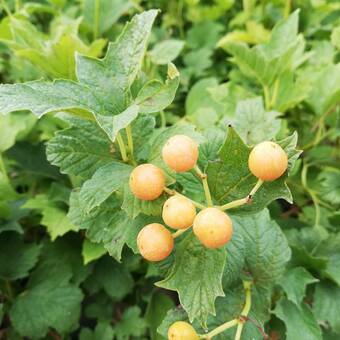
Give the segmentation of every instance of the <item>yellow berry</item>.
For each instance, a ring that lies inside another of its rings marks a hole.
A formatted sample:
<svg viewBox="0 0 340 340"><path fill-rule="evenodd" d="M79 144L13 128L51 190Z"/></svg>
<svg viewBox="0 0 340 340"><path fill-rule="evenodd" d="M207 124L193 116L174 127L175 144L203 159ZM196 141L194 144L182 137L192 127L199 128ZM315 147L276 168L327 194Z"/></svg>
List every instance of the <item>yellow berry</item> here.
<svg viewBox="0 0 340 340"><path fill-rule="evenodd" d="M161 169L151 164L143 164L136 167L131 173L129 182L130 188L133 194L138 198L142 200L153 200L157 198L162 194L165 184L165 178L163 173Z"/></svg>
<svg viewBox="0 0 340 340"><path fill-rule="evenodd" d="M196 215L196 210L194 204L188 199L178 195L176 195L171 197L164 203L163 208L162 216L165 223L172 228L177 229L185 229L189 227L193 224L194 219Z"/></svg>
<svg viewBox="0 0 340 340"><path fill-rule="evenodd" d="M249 156L248 163L249 168L253 175L260 179L264 181L272 181L282 176L286 170L288 165L288 158L286 152L282 149L280 145L270 141L265 141L255 146L251 152Z"/></svg>
<svg viewBox="0 0 340 340"><path fill-rule="evenodd" d="M137 242L138 248L142 256L146 259L150 261L160 261L164 259L169 256L172 251L174 245L174 241L172 235L169 230L165 228L162 224L156 223L151 223L153 224L146 225L139 233L137 237Z"/></svg>
<svg viewBox="0 0 340 340"><path fill-rule="evenodd" d="M195 330L189 323L182 321L177 321L170 326L168 330L168 340L197 340L199 339L198 335Z"/></svg>
<svg viewBox="0 0 340 340"><path fill-rule="evenodd" d="M168 140L164 146L162 150L162 156L164 161L169 167L177 172L184 172L189 170L193 168L196 164L199 154L198 147L197 143L187 136L183 135L175 135Z"/></svg>
<svg viewBox="0 0 340 340"><path fill-rule="evenodd" d="M194 221L193 228L194 233L204 246L208 248L217 248L221 247L229 242L232 236L233 230L232 226L232 222L228 215L222 211L216 208L206 208L198 213Z"/></svg>

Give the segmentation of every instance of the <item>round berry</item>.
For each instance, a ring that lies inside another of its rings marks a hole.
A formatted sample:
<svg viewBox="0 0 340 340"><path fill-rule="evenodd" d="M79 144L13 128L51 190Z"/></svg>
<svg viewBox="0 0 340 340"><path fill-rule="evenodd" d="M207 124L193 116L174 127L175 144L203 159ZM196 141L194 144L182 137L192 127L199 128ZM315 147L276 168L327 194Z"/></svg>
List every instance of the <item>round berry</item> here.
<svg viewBox="0 0 340 340"><path fill-rule="evenodd" d="M165 183L165 178L163 173L161 169L151 164L143 164L136 167L131 173L129 182L130 188L133 194L138 198L142 200L153 200L159 197L162 193L164 189Z"/></svg>
<svg viewBox="0 0 340 340"><path fill-rule="evenodd" d="M172 235L169 230L162 225L158 223L152 223L142 228L137 237L137 242L138 248L142 256L146 259L150 261L160 261L164 259L169 256L172 251L174 245L174 241Z"/></svg>
<svg viewBox="0 0 340 340"><path fill-rule="evenodd" d="M228 215L222 211L216 208L206 208L198 213L194 221L193 228L194 233L204 246L208 248L217 248L221 247L230 241L233 231L232 222Z"/></svg>
<svg viewBox="0 0 340 340"><path fill-rule="evenodd" d="M177 321L170 326L168 330L168 339L171 340L197 340L199 339L198 335L195 330L189 323L182 321Z"/></svg>
<svg viewBox="0 0 340 340"><path fill-rule="evenodd" d="M286 152L277 144L273 142L269 141L265 141L255 146L251 152L249 156L248 163L249 168L253 175L260 179L264 181L272 181L278 178L283 175L287 168L288 164L288 158Z"/></svg>
<svg viewBox="0 0 340 340"><path fill-rule="evenodd" d="M165 223L172 228L177 229L185 229L189 227L193 224L194 219L196 215L196 210L194 204L188 199L179 195L175 195L171 197L164 203L163 208L162 216Z"/></svg>
<svg viewBox="0 0 340 340"><path fill-rule="evenodd" d="M177 172L184 172L189 170L193 168L196 164L199 155L198 146L192 139L187 136L183 135L175 135L168 140L164 146L162 150L162 156L164 161L169 167Z"/></svg>

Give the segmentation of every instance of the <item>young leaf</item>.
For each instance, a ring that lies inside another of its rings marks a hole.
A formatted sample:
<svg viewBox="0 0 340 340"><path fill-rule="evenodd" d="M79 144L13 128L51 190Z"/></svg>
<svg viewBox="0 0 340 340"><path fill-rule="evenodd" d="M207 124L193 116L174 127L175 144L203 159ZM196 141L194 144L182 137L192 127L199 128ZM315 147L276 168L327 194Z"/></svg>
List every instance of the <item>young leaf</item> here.
<svg viewBox="0 0 340 340"><path fill-rule="evenodd" d="M90 241L86 238L83 243L82 254L84 262L85 265L92 261L93 261L99 258L104 255L107 251L101 243L94 243Z"/></svg>
<svg viewBox="0 0 340 340"><path fill-rule="evenodd" d="M165 65L171 62L177 58L184 46L185 42L181 40L175 39L169 39L160 42L156 44L150 52L150 57L153 63L160 65Z"/></svg>

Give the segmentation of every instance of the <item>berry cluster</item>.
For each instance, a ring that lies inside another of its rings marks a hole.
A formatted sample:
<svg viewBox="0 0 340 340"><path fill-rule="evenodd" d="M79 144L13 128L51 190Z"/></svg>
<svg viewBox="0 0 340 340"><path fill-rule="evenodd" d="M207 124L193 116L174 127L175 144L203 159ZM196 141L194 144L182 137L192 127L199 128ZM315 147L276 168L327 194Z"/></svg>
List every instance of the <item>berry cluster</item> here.
<svg viewBox="0 0 340 340"><path fill-rule="evenodd" d="M248 165L251 172L259 179L257 185L246 198L218 207L211 206L207 207L191 200L183 195L165 187L165 176L161 169L151 164L143 164L138 166L132 171L129 182L131 191L140 200L155 200L165 191L172 195L163 205L162 217L165 224L169 227L178 230L173 235L163 224L153 223L145 226L139 233L137 239L137 245L142 256L149 261L161 261L170 255L174 246L174 238L192 226L195 235L205 247L212 249L222 247L230 241L233 231L232 222L230 218L223 210L249 202L250 199L263 182L277 179L286 171L288 163L287 153L275 142L265 141L254 147L249 156ZM201 177L207 198L208 205L212 205L206 177L196 165L199 154L198 146L190 137L183 135L175 135L166 142L162 150L162 157L167 166L177 172L185 172L193 169ZM196 207L202 208L200 212L196 214Z"/></svg>

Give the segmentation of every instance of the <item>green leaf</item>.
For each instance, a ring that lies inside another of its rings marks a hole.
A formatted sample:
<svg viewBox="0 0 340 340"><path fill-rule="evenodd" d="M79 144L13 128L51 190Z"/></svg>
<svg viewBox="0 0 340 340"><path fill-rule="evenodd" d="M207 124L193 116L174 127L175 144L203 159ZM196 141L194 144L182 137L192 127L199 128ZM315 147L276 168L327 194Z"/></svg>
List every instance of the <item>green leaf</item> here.
<svg viewBox="0 0 340 340"><path fill-rule="evenodd" d="M267 208L261 212L255 215L242 216L236 216L232 215L233 226L236 231L238 228L243 238L245 254L245 270L249 272L257 286L262 287L268 287L277 282L284 272L285 268L285 264L289 261L291 254L286 238L277 224L271 220Z"/></svg>
<svg viewBox="0 0 340 340"><path fill-rule="evenodd" d="M2 254L0 258L0 278L7 280L14 280L21 279L29 275L29 271L34 267L38 260L38 257L40 253L40 246L34 243L29 244L24 242L20 236L16 233L9 233L1 234L0 239L0 247Z"/></svg>
<svg viewBox="0 0 340 340"><path fill-rule="evenodd" d="M30 209L35 209L41 212L42 216L41 224L45 226L47 230L50 235L52 240L54 240L58 237L62 236L70 231L78 231L78 228L73 224L71 222L67 216L67 213L56 205L56 203L52 201L45 195L41 194L27 201L23 207Z"/></svg>
<svg viewBox="0 0 340 340"><path fill-rule="evenodd" d="M301 37L297 36L298 20L298 11L294 11L287 19L278 22L275 26L272 32L271 37L268 43L261 44L251 48L244 44L238 43L232 43L226 44L224 48L233 56L233 60L240 68L244 74L255 79L264 86L270 86L283 72L294 68L294 59L296 51L300 51L298 48L302 43Z"/></svg>
<svg viewBox="0 0 340 340"><path fill-rule="evenodd" d="M96 261L95 267L92 273L87 280L85 284L88 289L90 289L91 293L95 293L102 289L113 299L119 301L132 291L133 287L133 279L131 275L127 269L123 265L118 263L108 256L106 256Z"/></svg>
<svg viewBox="0 0 340 340"><path fill-rule="evenodd" d="M108 251L104 248L103 244L98 243L94 243L90 241L86 238L83 243L82 254L84 262L85 265L92 261L97 259L104 255Z"/></svg>
<svg viewBox="0 0 340 340"><path fill-rule="evenodd" d="M135 101L140 108L140 113L151 113L158 112L166 108L174 99L179 83L179 74L177 69L173 64L169 64L168 69L168 78L164 84L158 80L154 80L146 83L143 87L139 92L135 100Z"/></svg>
<svg viewBox="0 0 340 340"><path fill-rule="evenodd" d="M340 333L339 307L340 299L340 288L332 283L326 282L322 282L316 286L314 297L313 310L315 316L319 323L328 322L332 328L335 333Z"/></svg>
<svg viewBox="0 0 340 340"><path fill-rule="evenodd" d="M299 306L303 299L305 295L306 285L313 283L318 282L318 279L314 278L307 270L302 267L295 267L297 268L288 269L285 274L283 278L279 283L287 295L287 299Z"/></svg>
<svg viewBox="0 0 340 340"><path fill-rule="evenodd" d="M111 163L114 157L109 140L105 134L98 126L95 122L74 117L64 116L64 119L70 123L70 127L56 133L55 137L50 140L47 145L47 159L54 165L60 167L61 172L67 174L81 177L86 179L91 177L97 169Z"/></svg>
<svg viewBox="0 0 340 340"><path fill-rule="evenodd" d="M99 321L93 331L88 328L82 328L79 337L80 340L111 340L114 338L114 334L113 329L109 321Z"/></svg>
<svg viewBox="0 0 340 340"><path fill-rule="evenodd" d="M133 219L137 217L139 214L143 214L151 216L157 216L161 215L163 205L167 197L165 194L162 195L158 198L156 200L148 201L138 199L131 191L128 182L124 186L123 202L121 208L125 211L127 215Z"/></svg>
<svg viewBox="0 0 340 340"><path fill-rule="evenodd" d="M121 255L123 247L126 243L136 252L136 238L139 231L145 224L152 223L145 216L141 215L132 221L120 208L120 202L113 196L108 199L99 207L94 209L88 214L85 213L83 209L79 204L79 196L78 192L72 192L70 200L70 210L68 216L72 223L80 229L86 229L86 235L93 243L103 243L105 248L109 251L110 255L114 257L117 261L121 261Z"/></svg>
<svg viewBox="0 0 340 340"><path fill-rule="evenodd" d="M242 274L245 267L246 257L246 251L245 247L246 245L242 233L239 229L234 229L232 238L226 246L227 254L227 258L226 265L224 269L223 280L223 289L228 288L238 281Z"/></svg>
<svg viewBox="0 0 340 340"><path fill-rule="evenodd" d="M80 19L74 20L59 18L53 23L56 26L51 28L50 36L48 36L37 30L36 27L23 17L13 16L7 18L3 24L8 26L9 34L0 34L0 40L12 49L16 55L23 59L29 60L36 68L43 71L48 77L55 78L64 78L75 79L75 60L74 56L76 52L82 53L94 57L99 56L106 42L104 39L95 40L91 45L86 45L78 36L78 31Z"/></svg>
<svg viewBox="0 0 340 340"><path fill-rule="evenodd" d="M145 318L147 322L150 329L151 335L151 340L160 340L165 339L157 333L157 328L162 322L162 321L169 310L174 307L174 303L172 299L168 296L163 293L155 291L152 295L147 307L146 313L145 314Z"/></svg>
<svg viewBox="0 0 340 340"><path fill-rule="evenodd" d="M220 204L246 197L257 182L257 178L250 173L248 166L248 160L250 148L244 144L233 128L229 128L226 140L219 153L219 160L209 164L207 168L208 180L211 192L216 202ZM252 203L239 208L234 212L238 214L253 212L252 213L260 211L273 200L280 198L292 203L292 196L285 182L287 174L274 181L264 183L254 196ZM296 133L278 142L288 154L289 164L288 170L291 169L300 153L299 151L295 150L297 139Z"/></svg>
<svg viewBox="0 0 340 340"><path fill-rule="evenodd" d="M114 141L119 131L128 126L137 116L139 112L140 108L138 105L134 104L122 112L114 116L110 116L98 115L96 117L97 121L100 126L106 133L112 142Z"/></svg>
<svg viewBox="0 0 340 340"><path fill-rule="evenodd" d="M121 321L114 326L114 333L117 340L124 340L128 339L132 337L136 337L141 339L144 334L146 330L147 325L145 320L140 316L141 312L140 308L136 306L130 307L124 311Z"/></svg>
<svg viewBox="0 0 340 340"><path fill-rule="evenodd" d="M120 17L127 12L133 7L133 1L117 0L100 0L102 1L94 0L85 0L83 3L84 23L92 29L94 36L101 36L105 32L111 28L113 24L117 22Z"/></svg>
<svg viewBox="0 0 340 340"><path fill-rule="evenodd" d="M32 128L36 121L35 117L31 115L19 113L11 114L12 115L4 116L0 115L0 153L4 152L13 146L15 142L17 137L21 134L27 132Z"/></svg>
<svg viewBox="0 0 340 340"><path fill-rule="evenodd" d="M262 98L257 96L256 98L240 101L237 105L234 123L234 127L246 144L251 145L256 145L257 143L275 138L280 129L281 123L280 119L277 118L281 113L274 111L266 112L264 108Z"/></svg>
<svg viewBox="0 0 340 340"><path fill-rule="evenodd" d="M127 126L136 116L138 112L135 106L129 108L130 96L130 88L140 70L142 61L153 22L157 14L157 10L149 10L133 17L115 43L110 43L106 55L103 59L97 59L81 55L76 55L76 71L78 82L59 80L52 83L38 82L10 85L1 85L0 90L0 111L6 113L22 109L29 110L40 116L48 112L79 109L92 113L110 138L114 139L118 130ZM112 124L118 124L118 127Z"/></svg>
<svg viewBox="0 0 340 340"><path fill-rule="evenodd" d="M225 249L212 250L203 247L199 241L190 232L181 242L176 245L174 261L168 274L165 279L156 283L157 286L167 289L173 290L178 292L181 304L187 312L191 323L194 319L198 319L201 324L205 325L209 314L215 315L215 306L214 308L215 299L219 296L224 296L221 281L226 258L226 254Z"/></svg>
<svg viewBox="0 0 340 340"><path fill-rule="evenodd" d="M83 208L86 213L88 213L96 207L100 206L103 202L109 198L112 194L123 187L124 183L128 181L132 167L126 164L115 162L111 162L102 167L98 168L94 174L91 179L87 180L83 185L79 193L79 198L80 204Z"/></svg>
<svg viewBox="0 0 340 340"><path fill-rule="evenodd" d="M273 313L280 319L285 323L286 329L286 340L307 339L320 340L322 339L321 330L316 321L311 310L307 305L303 303L298 307L293 303L286 299L281 299L277 305Z"/></svg>
<svg viewBox="0 0 340 340"><path fill-rule="evenodd" d="M322 70L316 80L313 84L312 90L309 95L307 99L307 103L311 106L312 110L318 115L326 114L330 110L340 101L340 64L336 64L327 67Z"/></svg>
<svg viewBox="0 0 340 340"><path fill-rule="evenodd" d="M340 204L340 171L337 169L330 168L324 171L323 171L319 174L318 178L321 184L321 187L319 188L321 196L323 199L334 205Z"/></svg>
<svg viewBox="0 0 340 340"><path fill-rule="evenodd" d="M70 282L73 275L72 270L73 265L79 270L81 263L80 256L76 258L69 251L70 249L75 250L76 243L73 239L71 243L72 248L66 247L66 243L56 241L55 244L48 245L44 250L42 260L37 268L31 276L25 291L16 298L10 312L10 316L14 329L22 336L33 338L40 338L45 336L51 326L62 335L77 328L77 325L80 314L80 305L83 295L80 289ZM77 258L80 262L75 261Z"/></svg>
<svg viewBox="0 0 340 340"><path fill-rule="evenodd" d="M153 63L160 65L165 65L171 62L177 58L182 50L184 46L185 42L181 40L175 39L169 39L160 42L156 44L150 52L150 57Z"/></svg>

